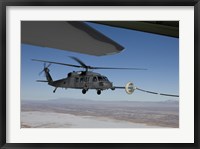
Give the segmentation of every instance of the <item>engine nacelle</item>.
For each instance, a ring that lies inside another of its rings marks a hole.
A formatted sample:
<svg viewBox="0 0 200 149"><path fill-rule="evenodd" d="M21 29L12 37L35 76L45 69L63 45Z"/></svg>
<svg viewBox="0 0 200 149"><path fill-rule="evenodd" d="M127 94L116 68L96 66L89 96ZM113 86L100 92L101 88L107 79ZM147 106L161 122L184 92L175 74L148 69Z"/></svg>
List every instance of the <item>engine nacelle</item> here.
<svg viewBox="0 0 200 149"><path fill-rule="evenodd" d="M125 87L125 90L127 94L132 94L136 88L135 87L133 83L132 82L128 82Z"/></svg>

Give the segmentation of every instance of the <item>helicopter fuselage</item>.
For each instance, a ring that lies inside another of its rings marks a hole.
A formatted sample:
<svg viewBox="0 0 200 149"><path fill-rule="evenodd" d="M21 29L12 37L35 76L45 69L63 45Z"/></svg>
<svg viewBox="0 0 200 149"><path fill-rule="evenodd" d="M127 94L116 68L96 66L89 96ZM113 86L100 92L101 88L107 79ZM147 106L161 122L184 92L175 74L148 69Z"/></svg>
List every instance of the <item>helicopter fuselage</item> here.
<svg viewBox="0 0 200 149"><path fill-rule="evenodd" d="M81 71L75 72L76 71L68 73L67 77L65 78L54 81L52 81L48 82L48 84L57 88L59 87L68 89L66 88L82 89L85 94L87 90L92 89L96 89L99 93L100 94L100 91L110 89L114 89L113 87L113 83L108 80L107 77L104 76L98 73L95 73L90 71L84 72L86 71Z"/></svg>

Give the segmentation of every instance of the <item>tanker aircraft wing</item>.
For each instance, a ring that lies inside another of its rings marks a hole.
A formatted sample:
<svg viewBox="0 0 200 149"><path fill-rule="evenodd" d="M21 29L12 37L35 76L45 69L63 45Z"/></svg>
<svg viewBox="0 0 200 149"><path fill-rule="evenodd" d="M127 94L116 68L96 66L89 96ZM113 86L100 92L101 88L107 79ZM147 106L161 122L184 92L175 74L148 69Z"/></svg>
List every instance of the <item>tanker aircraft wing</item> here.
<svg viewBox="0 0 200 149"><path fill-rule="evenodd" d="M102 24L104 25L127 29L140 31L145 32L162 35L172 37L179 38L179 21L92 21L93 23Z"/></svg>
<svg viewBox="0 0 200 149"><path fill-rule="evenodd" d="M84 22L80 21L21 21L21 43L33 45L58 49L81 53L98 56L114 54L120 52L125 48L119 44L103 34L91 27Z"/></svg>
<svg viewBox="0 0 200 149"><path fill-rule="evenodd" d="M64 50L75 52L92 55L99 56L114 54L121 52L125 48L100 32L91 27L82 21L21 21L21 42L27 44ZM172 37L179 38L179 21L92 21L92 23L102 24L104 25L133 30L135 30Z"/></svg>

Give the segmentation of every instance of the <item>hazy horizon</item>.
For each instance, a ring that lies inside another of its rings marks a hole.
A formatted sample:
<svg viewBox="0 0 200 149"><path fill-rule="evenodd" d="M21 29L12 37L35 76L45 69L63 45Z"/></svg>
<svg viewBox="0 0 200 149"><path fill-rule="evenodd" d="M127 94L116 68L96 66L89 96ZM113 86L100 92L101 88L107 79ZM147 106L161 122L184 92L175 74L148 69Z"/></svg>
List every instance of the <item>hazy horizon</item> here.
<svg viewBox="0 0 200 149"><path fill-rule="evenodd" d="M140 100L136 99L130 100L131 99L127 100L122 99L120 100L121 99L117 100L113 99L114 100L106 99L100 99L102 100L91 98L93 99L89 98L85 97L86 98L77 98L77 97L75 98L71 97L73 98L69 97L63 97L59 98L55 98L47 99L42 99L42 101L48 101L61 100L72 100L72 101L74 100L79 101L77 100L85 101L89 101L94 102L92 101L96 102L94 101L98 102L99 100L99 102L103 101L107 102L105 101L112 102L156 102L154 103L159 102L179 102L179 99L171 99L171 98L164 100L157 100L159 101L144 99L145 100ZM41 101L40 99L21 99L21 101Z"/></svg>
<svg viewBox="0 0 200 149"><path fill-rule="evenodd" d="M27 100L21 101L21 128L85 128L148 128L158 128L162 127L179 128L179 102L171 101L158 102L130 101L100 101L88 100L59 99L55 100L50 100L46 101L44 100L38 101L32 100Z"/></svg>

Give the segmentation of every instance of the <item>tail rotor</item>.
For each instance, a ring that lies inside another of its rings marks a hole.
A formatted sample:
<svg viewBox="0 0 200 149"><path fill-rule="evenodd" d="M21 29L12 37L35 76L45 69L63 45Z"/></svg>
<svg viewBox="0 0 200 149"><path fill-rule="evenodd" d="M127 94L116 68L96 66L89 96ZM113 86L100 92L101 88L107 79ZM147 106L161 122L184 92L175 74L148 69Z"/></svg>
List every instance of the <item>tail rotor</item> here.
<svg viewBox="0 0 200 149"><path fill-rule="evenodd" d="M46 63L44 63L44 65L42 66L44 66L42 71L40 73L39 71L39 76L44 72L49 72L51 70L47 69L51 66L51 63L49 63L46 67Z"/></svg>

